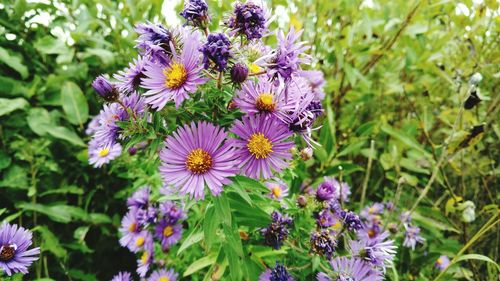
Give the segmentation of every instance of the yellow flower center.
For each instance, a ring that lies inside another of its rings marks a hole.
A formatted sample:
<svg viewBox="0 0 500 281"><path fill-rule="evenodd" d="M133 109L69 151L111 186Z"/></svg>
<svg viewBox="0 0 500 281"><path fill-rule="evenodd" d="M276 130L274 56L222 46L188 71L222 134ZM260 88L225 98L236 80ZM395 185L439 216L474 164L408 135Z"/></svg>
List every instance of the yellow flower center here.
<svg viewBox="0 0 500 281"><path fill-rule="evenodd" d="M135 244L137 247L141 247L144 243L145 242L145 238L143 237L138 237L136 240Z"/></svg>
<svg viewBox="0 0 500 281"><path fill-rule="evenodd" d="M166 226L163 230L163 235L167 237L171 236L173 233L173 227L171 226Z"/></svg>
<svg viewBox="0 0 500 281"><path fill-rule="evenodd" d="M149 257L148 253L146 250L142 255L141 257L141 261L143 265L147 264Z"/></svg>
<svg viewBox="0 0 500 281"><path fill-rule="evenodd" d="M276 106L276 105L273 101L273 95L269 93L263 93L259 95L256 100L256 106L259 111L272 112L275 110Z"/></svg>
<svg viewBox="0 0 500 281"><path fill-rule="evenodd" d="M277 198L281 196L282 191L280 187L278 186L277 186L273 188L272 191L273 195Z"/></svg>
<svg viewBox="0 0 500 281"><path fill-rule="evenodd" d="M176 62L174 62L168 67L163 70L163 74L164 74L166 78L165 81L165 85L169 88L173 89L177 89L184 85L186 81L188 76L187 71L184 65L180 63Z"/></svg>
<svg viewBox="0 0 500 281"><path fill-rule="evenodd" d="M374 214L375 212L375 208L374 207L370 207L368 211L370 215L371 214Z"/></svg>
<svg viewBox="0 0 500 281"><path fill-rule="evenodd" d="M342 224L341 221L337 220L337 222L332 226L334 230L340 230L342 228Z"/></svg>
<svg viewBox="0 0 500 281"><path fill-rule="evenodd" d="M210 154L204 150L200 148L199 148L192 150L188 155L185 163L188 170L195 174L201 174L205 173L211 168L213 163L212 158Z"/></svg>
<svg viewBox="0 0 500 281"><path fill-rule="evenodd" d="M251 73L257 73L261 71L260 65L259 67L258 65L254 63L250 63L248 66Z"/></svg>
<svg viewBox="0 0 500 281"><path fill-rule="evenodd" d="M371 238L375 237L376 234L374 230L370 229L371 230L367 230L369 231L367 232L369 237Z"/></svg>
<svg viewBox="0 0 500 281"><path fill-rule="evenodd" d="M104 157L108 155L109 153L109 148L104 148L100 149L98 153L99 157Z"/></svg>
<svg viewBox="0 0 500 281"><path fill-rule="evenodd" d="M157 280L160 281L170 281L168 277L166 276L162 276Z"/></svg>
<svg viewBox="0 0 500 281"><path fill-rule="evenodd" d="M263 158L267 158L271 152L273 152L272 148L273 148L271 141L267 138L261 133L253 133L248 141L247 146L248 151L256 158L258 159Z"/></svg>
<svg viewBox="0 0 500 281"><path fill-rule="evenodd" d="M129 232L135 232L137 228L137 224L134 222L135 223L131 223L128 228Z"/></svg>

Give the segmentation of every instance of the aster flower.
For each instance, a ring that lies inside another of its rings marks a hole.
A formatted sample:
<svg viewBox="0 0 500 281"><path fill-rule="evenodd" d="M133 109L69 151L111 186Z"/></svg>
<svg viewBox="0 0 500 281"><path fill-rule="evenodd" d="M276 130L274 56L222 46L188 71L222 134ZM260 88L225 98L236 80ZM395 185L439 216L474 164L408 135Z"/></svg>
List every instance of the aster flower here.
<svg viewBox="0 0 500 281"><path fill-rule="evenodd" d="M259 277L258 281L294 281L295 279L289 274L287 270L284 266L277 262L274 268L269 268L264 271Z"/></svg>
<svg viewBox="0 0 500 281"><path fill-rule="evenodd" d="M339 225L341 226L341 223L337 217L332 213L330 209L326 209L322 210L316 214L316 221L318 226L324 228L328 228L338 224Z"/></svg>
<svg viewBox="0 0 500 281"><path fill-rule="evenodd" d="M269 224L267 228L261 229L261 232L265 239L265 244L271 246L275 249L279 249L281 246L283 241L288 237L289 233L288 227L292 225L293 223L292 219L287 215L283 215L276 211L274 211L271 215L272 220L271 224Z"/></svg>
<svg viewBox="0 0 500 281"><path fill-rule="evenodd" d="M330 276L322 272L317 275L317 280L320 281L379 281L383 280L383 276L381 272L377 270L372 268L368 263L360 259L356 258L337 257L329 262L334 273Z"/></svg>
<svg viewBox="0 0 500 281"><path fill-rule="evenodd" d="M153 253L154 247L153 242L151 241L145 245L143 253L141 255L140 259L137 260L137 271L138 275L142 278L144 278L149 270L150 267L153 262L153 258L154 252Z"/></svg>
<svg viewBox="0 0 500 281"><path fill-rule="evenodd" d="M206 185L212 194L216 196L222 192L222 186L230 183L229 177L233 176L237 173L235 155L230 141L226 141L227 135L222 128L206 122L193 123L184 125L166 139L164 149L160 151L160 159L162 163L159 169L165 184L171 185L178 190L180 194L190 194L191 198L203 199L205 195L204 189Z"/></svg>
<svg viewBox="0 0 500 281"><path fill-rule="evenodd" d="M303 30L296 32L293 27L292 27L286 37L283 32L279 32L277 36L278 40L278 48L270 54L262 57L257 61L260 62L264 61L264 64L267 68L267 72L269 77L274 80L278 80L283 82L290 81L295 73L300 70L300 65L302 64L309 63L310 57L304 53L310 47L305 46L305 42L296 42L300 37L303 32Z"/></svg>
<svg viewBox="0 0 500 281"><path fill-rule="evenodd" d="M315 100L323 100L325 96L324 89L326 82L324 78L324 75L322 71L312 70L308 70L306 71L300 71L299 70L298 75L304 78L308 81L311 88L314 93L315 97Z"/></svg>
<svg viewBox="0 0 500 281"><path fill-rule="evenodd" d="M99 126L96 130L92 138L101 145L108 144L112 144L116 142L119 136L119 131L120 129L116 122L125 120L126 116L122 107L117 103L113 103L109 104L105 104L99 114Z"/></svg>
<svg viewBox="0 0 500 281"><path fill-rule="evenodd" d="M243 83L247 78L249 73L249 69L245 64L239 63L237 63L233 65L230 71L230 77L232 82L238 84Z"/></svg>
<svg viewBox="0 0 500 281"><path fill-rule="evenodd" d="M381 230L381 221L378 219L373 219L364 223L363 232L371 238L373 238L379 235Z"/></svg>
<svg viewBox="0 0 500 281"><path fill-rule="evenodd" d="M202 67L200 66L199 45L200 47L199 33L187 31L189 34L185 36L182 53L178 54L173 50L172 59L165 63L150 63L145 66L144 74L146 77L141 80L141 87L149 90L143 94L146 96L146 103L150 104L154 109L160 110L170 101L174 101L178 109L183 101L189 97L189 94L196 92L198 85L205 83L206 79L201 76Z"/></svg>
<svg viewBox="0 0 500 281"><path fill-rule="evenodd" d="M156 209L150 201L149 199L151 191L150 186L146 186L137 190L132 196L127 199L127 205L130 210L134 210L136 215L137 220L140 225L144 225L148 223L153 223L156 219L156 213L157 215Z"/></svg>
<svg viewBox="0 0 500 281"><path fill-rule="evenodd" d="M178 206L175 202L171 201L166 201L162 203L161 203L159 207L160 214L171 224L173 224L177 223L180 219L185 219L186 215L182 209L182 208Z"/></svg>
<svg viewBox="0 0 500 281"><path fill-rule="evenodd" d="M148 281L176 281L178 277L178 274L172 269L167 270L163 269L155 271L154 271L147 280Z"/></svg>
<svg viewBox="0 0 500 281"><path fill-rule="evenodd" d="M7 223L3 223L0 227L0 267L9 277L14 273L19 273L28 274L28 267L39 258L40 248L37 247L27 250L32 244L32 233L24 228L20 227L16 224L11 225Z"/></svg>
<svg viewBox="0 0 500 281"><path fill-rule="evenodd" d="M234 143L237 150L238 158L242 160L240 166L245 175L257 179L261 177L265 179L272 177L272 170L279 172L288 165L286 161L291 159L292 156L289 150L293 147L294 143L290 141L286 141L292 134L285 125L275 118L269 118L260 116L244 116L242 120L237 120L230 131L239 137Z"/></svg>
<svg viewBox="0 0 500 281"><path fill-rule="evenodd" d="M96 141L90 141L88 150L89 160L89 164L93 165L96 169L108 163L112 160L120 156L122 150L122 146L118 143L110 144L100 144Z"/></svg>
<svg viewBox="0 0 500 281"><path fill-rule="evenodd" d="M205 27L210 20L208 13L208 6L205 0L184 0L184 8L180 15L185 18L188 24L202 28Z"/></svg>
<svg viewBox="0 0 500 281"><path fill-rule="evenodd" d="M113 277L111 281L132 281L131 274L128 272L119 272L118 274Z"/></svg>
<svg viewBox="0 0 500 281"><path fill-rule="evenodd" d="M368 220L370 220L374 218L374 217L378 217L381 213L382 214L385 208L384 204L382 203L374 203L373 205L365 207L360 213L360 216L365 219Z"/></svg>
<svg viewBox="0 0 500 281"><path fill-rule="evenodd" d="M335 198L335 188L332 182L330 181L323 181L318 187L316 191L316 198L320 201L327 201L331 200Z"/></svg>
<svg viewBox="0 0 500 281"><path fill-rule="evenodd" d="M130 62L128 67L123 70L117 72L113 77L118 81L117 85L119 90L124 93L134 93L138 90L141 80L141 79L145 77L144 73L146 64L149 63L147 59L141 56Z"/></svg>
<svg viewBox="0 0 500 281"><path fill-rule="evenodd" d="M234 8L233 14L225 24L231 29L231 35L244 35L249 40L258 39L262 38L265 32L267 32L267 27L266 12L263 7L256 4L251 1L246 2L248 3L237 3Z"/></svg>
<svg viewBox="0 0 500 281"><path fill-rule="evenodd" d="M285 197L288 196L288 185L283 182L283 181L279 179L275 179L274 181L266 181L265 185L270 191L271 192L267 195L271 198L280 201Z"/></svg>
<svg viewBox="0 0 500 281"><path fill-rule="evenodd" d="M153 243L153 238L152 234L148 231L147 230L143 230L133 235L131 240L127 247L131 252L136 253L145 249L148 245Z"/></svg>
<svg viewBox="0 0 500 281"><path fill-rule="evenodd" d="M335 198L340 200L340 198L341 198L343 202L349 202L349 197L351 193L350 188L348 184L344 182L340 182L334 177L324 177L324 182L329 182L332 186L333 184L334 192L334 196Z"/></svg>
<svg viewBox="0 0 500 281"><path fill-rule="evenodd" d="M173 33L161 24L157 24L149 22L145 24L140 24L136 25L135 30L139 36L136 41L137 43L135 47L139 49L142 55L146 56L151 56L153 60L157 62L164 63L168 61L169 57L172 53L174 48L174 37Z"/></svg>
<svg viewBox="0 0 500 281"><path fill-rule="evenodd" d="M350 211L343 211L340 213L340 217L341 217L343 221L343 225L350 231L357 231L363 228L363 225L361 221L358 216L354 212Z"/></svg>
<svg viewBox="0 0 500 281"><path fill-rule="evenodd" d="M182 233L183 229L181 224L170 224L165 218L156 225L155 230L155 236L160 242L163 250L166 250L179 241L182 237Z"/></svg>
<svg viewBox="0 0 500 281"><path fill-rule="evenodd" d="M415 251L416 244L419 243L424 244L422 243L426 240L424 238L420 236L420 228L418 227L409 225L406 228L405 234L405 238L403 242L403 246L410 248Z"/></svg>
<svg viewBox="0 0 500 281"><path fill-rule="evenodd" d="M228 61L232 56L231 50L231 43L225 34L221 33L208 34L207 41L199 50L203 54L203 58L204 68L207 69L213 64L216 70L220 72L224 71L227 65Z"/></svg>
<svg viewBox="0 0 500 281"><path fill-rule="evenodd" d="M282 88L277 86L265 79L261 79L256 81L248 81L242 85L242 89L237 92L237 97L234 98L235 103L241 111L250 115L258 114L258 113L275 116L280 119L286 118L284 112L293 110L292 106L287 106L284 96L284 92Z"/></svg>
<svg viewBox="0 0 500 281"><path fill-rule="evenodd" d="M386 265L392 265L396 252L397 246L395 246L393 240L388 240L389 235L390 234L386 231L375 237L371 237L365 232L358 232L358 240L352 240L349 244L352 255L356 257L360 258L372 264L385 270Z"/></svg>
<svg viewBox="0 0 500 281"><path fill-rule="evenodd" d="M135 242L137 237L140 233L141 229L141 226L137 220L136 215L137 210L129 210L122 219L121 226L119 230L122 236L119 241L121 246L129 248Z"/></svg>
<svg viewBox="0 0 500 281"><path fill-rule="evenodd" d="M92 86L94 89L104 100L109 101L113 101L117 99L119 95L119 93L115 86L110 83L103 75L100 75L92 82Z"/></svg>
<svg viewBox="0 0 500 281"><path fill-rule="evenodd" d="M88 124L86 130L85 129L85 134L90 136L92 135L99 129L100 125L100 116L99 114L95 116L94 116Z"/></svg>
<svg viewBox="0 0 500 281"><path fill-rule="evenodd" d="M445 255L441 255L437 260L435 264L435 268L440 269L438 270L443 270L447 268L450 264L450 259Z"/></svg>
<svg viewBox="0 0 500 281"><path fill-rule="evenodd" d="M332 230L319 230L321 231L316 231L311 234L310 242L311 246L311 252L324 256L328 259L331 259L335 250L337 246L337 240L335 236L335 232Z"/></svg>

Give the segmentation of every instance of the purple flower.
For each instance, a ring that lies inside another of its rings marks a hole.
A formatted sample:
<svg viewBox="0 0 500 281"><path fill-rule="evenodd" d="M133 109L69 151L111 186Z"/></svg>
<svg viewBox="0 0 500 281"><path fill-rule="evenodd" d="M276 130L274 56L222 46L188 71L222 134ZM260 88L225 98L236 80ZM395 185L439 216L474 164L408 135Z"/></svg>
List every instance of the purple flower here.
<svg viewBox="0 0 500 281"><path fill-rule="evenodd" d="M119 93L115 86L110 83L104 76L100 75L92 82L92 86L97 93L104 99L107 101L113 101L117 99L119 95Z"/></svg>
<svg viewBox="0 0 500 281"><path fill-rule="evenodd" d="M18 273L28 274L28 267L39 258L40 248L37 247L27 250L32 244L32 233L24 228L20 227L16 224L11 225L7 223L3 223L0 227L0 267L9 277L14 273Z"/></svg>
<svg viewBox="0 0 500 281"><path fill-rule="evenodd" d="M177 224L171 225L165 218L156 225L155 230L155 236L160 242L163 250L166 250L176 243L182 238L182 234L183 230L181 224Z"/></svg>
<svg viewBox="0 0 500 281"><path fill-rule="evenodd" d="M88 122L87 129L85 130L85 134L90 136L94 134L99 129L100 125L100 116L99 114L95 116L94 116L89 123Z"/></svg>
<svg viewBox="0 0 500 281"><path fill-rule="evenodd" d="M360 259L356 258L338 257L330 261L333 271L332 277L322 272L317 275L317 280L320 281L379 281L383 280L383 276L381 272L373 268L366 262Z"/></svg>
<svg viewBox="0 0 500 281"><path fill-rule="evenodd" d="M310 238L311 250L312 252L326 257L327 259L331 259L337 245L337 241L335 236L335 232L332 230L322 230L311 233L311 240Z"/></svg>
<svg viewBox="0 0 500 281"><path fill-rule="evenodd" d="M269 268L260 275L258 280L261 281L294 281L295 279L290 275L285 267L279 263L277 261L276 264L274 268Z"/></svg>
<svg viewBox="0 0 500 281"><path fill-rule="evenodd" d="M309 71L300 71L299 70L298 75L307 79L311 88L314 93L316 101L317 100L323 100L325 96L324 90L324 86L326 83L323 72L321 71L311 70L307 70Z"/></svg>
<svg viewBox="0 0 500 281"><path fill-rule="evenodd" d="M148 244L152 244L153 242L153 238L152 234L148 231L147 230L143 230L133 236L133 240L127 245L127 248L132 252L136 253L144 249Z"/></svg>
<svg viewBox="0 0 500 281"><path fill-rule="evenodd" d="M445 255L441 255L437 260L435 264L435 267L440 270L443 270L447 268L450 264L450 259Z"/></svg>
<svg viewBox="0 0 500 281"><path fill-rule="evenodd" d="M353 212L349 211L342 211L340 217L343 219L343 223L346 228L350 231L357 231L363 228L363 225L361 221L357 215Z"/></svg>
<svg viewBox="0 0 500 281"><path fill-rule="evenodd" d="M284 96L284 91L279 87L277 87L272 83L265 79L262 79L257 81L248 81L242 85L242 89L237 92L237 96L234 100L241 111L250 115L254 115L259 113L272 115L282 120L286 118L285 112L294 109L287 105Z"/></svg>
<svg viewBox="0 0 500 281"><path fill-rule="evenodd" d="M263 8L259 5L255 4L251 1L246 2L248 3L238 3L235 5L233 15L229 19L226 24L231 30L231 35L244 35L249 40L258 39L262 38L265 32L267 31L266 14Z"/></svg>
<svg viewBox="0 0 500 281"><path fill-rule="evenodd" d="M373 205L366 207L360 212L360 216L365 219L367 220L371 220L375 218L379 217L379 215L383 213L385 207L383 203L374 203Z"/></svg>
<svg viewBox="0 0 500 281"><path fill-rule="evenodd" d="M261 232L264 236L266 245L271 246L275 249L279 249L281 246L283 241L288 237L289 233L288 227L292 225L293 223L292 219L287 215L282 216L279 212L275 211L271 215L272 220L271 224L269 224L267 228L261 229Z"/></svg>
<svg viewBox="0 0 500 281"><path fill-rule="evenodd" d="M122 146L118 143L110 144L100 144L96 141L90 141L88 150L89 160L89 164L93 165L96 169L108 163L112 160L120 156L122 150Z"/></svg>
<svg viewBox="0 0 500 281"><path fill-rule="evenodd" d="M304 52L310 48L305 46L305 42L296 42L300 37L303 31L295 32L294 28L292 27L286 37L283 32L278 33L278 46L276 50L270 54L260 58L257 62L265 61L264 65L267 66L269 77L274 80L285 81L287 82L291 80L293 74L300 70L300 65L309 62L310 58Z"/></svg>
<svg viewBox="0 0 500 281"><path fill-rule="evenodd" d="M174 101L177 109L185 99L189 98L189 94L196 92L198 86L205 83L206 79L201 76L202 67L200 65L200 59L198 50L200 45L199 37L199 33L186 31L190 33L185 36L182 53L180 55L173 51L172 59L165 63L150 63L146 65L144 74L146 77L141 80L141 87L149 90L143 94L146 96L146 103L150 104L154 109L160 110L170 101Z"/></svg>
<svg viewBox="0 0 500 281"><path fill-rule="evenodd" d="M176 281L178 277L178 274L172 269L167 270L163 269L155 271L154 271L147 280L148 281Z"/></svg>
<svg viewBox="0 0 500 281"><path fill-rule="evenodd" d="M166 139L164 149L160 151L160 155L161 165L159 169L165 184L171 185L178 190L180 194L190 194L190 198L200 199L204 199L205 194L204 190L206 184L212 194L216 196L222 192L223 185L228 185L231 181L227 178L235 175L238 170L236 167L237 163L232 145L230 141L226 141L227 135L222 128L206 122L193 123L190 125L185 125L179 129Z"/></svg>
<svg viewBox="0 0 500 281"><path fill-rule="evenodd" d="M204 68L206 69L210 68L213 63L215 68L215 69L220 72L224 71L227 65L228 61L232 56L230 49L231 49L231 43L225 34L221 33L214 33L208 35L207 42L199 49L203 54L203 58Z"/></svg>
<svg viewBox="0 0 500 281"><path fill-rule="evenodd" d="M283 181L279 179L275 179L274 181L266 181L265 185L270 191L271 192L267 195L271 198L280 201L285 197L288 196L288 185L283 182Z"/></svg>
<svg viewBox="0 0 500 281"><path fill-rule="evenodd" d="M319 227L326 228L328 228L335 225L335 224L339 223L339 221L333 213L328 209L323 209L325 210L321 210L316 216L316 221Z"/></svg>
<svg viewBox="0 0 500 281"><path fill-rule="evenodd" d="M412 248L412 250L415 250L416 244L419 243L424 244L422 243L426 240L418 234L420 234L420 228L415 226L408 225L406 228L405 234L405 238L403 242L403 246L410 248Z"/></svg>
<svg viewBox="0 0 500 281"><path fill-rule="evenodd" d="M292 134L285 125L275 118L270 117L260 116L244 116L242 120L237 120L230 131L239 137L234 143L237 150L238 158L242 160L240 166L245 175L257 179L261 177L265 179L272 177L272 170L279 172L289 164L285 161L292 159L292 155L289 151L295 144L291 141L286 141Z"/></svg>
<svg viewBox="0 0 500 281"><path fill-rule="evenodd" d="M120 91L124 93L136 93L138 89L141 82L141 79L145 77L144 73L146 64L148 63L148 60L143 57L139 56L137 59L133 59L133 62L129 63L129 67L117 72L114 76L115 79L119 81L117 85Z"/></svg>
<svg viewBox="0 0 500 281"><path fill-rule="evenodd" d="M205 0L184 0L184 8L180 15L186 19L187 23L201 28L205 27L210 20L208 13L208 6Z"/></svg>
<svg viewBox="0 0 500 281"><path fill-rule="evenodd" d="M138 39L136 41L137 43L135 47L141 50L141 54L151 56L155 62L165 63L169 60L168 56L172 54L174 48L174 44L173 40L174 36L167 28L160 24L156 24L149 22L145 24L140 24L136 25L135 30L139 35Z"/></svg>
<svg viewBox="0 0 500 281"><path fill-rule="evenodd" d="M234 64L231 69L230 72L231 81L238 84L243 83L247 78L249 73L249 69L248 68L245 64L239 63L235 64Z"/></svg>
<svg viewBox="0 0 500 281"><path fill-rule="evenodd" d="M335 188L332 182L330 181L325 181L319 185L316 191L316 198L320 201L327 201L331 200L335 198Z"/></svg>
<svg viewBox="0 0 500 281"><path fill-rule="evenodd" d="M154 252L153 253L154 248L153 241L149 242L144 246L144 250L141 256L137 261L137 271L138 275L142 278L146 276L146 275L149 270L150 266L153 262L153 258Z"/></svg>
<svg viewBox="0 0 500 281"><path fill-rule="evenodd" d="M116 275L115 275L111 281L132 281L131 274L128 272L120 272Z"/></svg>
<svg viewBox="0 0 500 281"><path fill-rule="evenodd" d="M122 219L121 226L119 230L122 235L119 241L121 246L129 248L132 244L136 242L136 239L142 229L141 230L141 226L137 220L136 215L137 210L129 210Z"/></svg>
<svg viewBox="0 0 500 281"><path fill-rule="evenodd" d="M179 220L184 219L185 219L186 215L181 207L178 206L175 202L171 201L166 201L162 203L161 203L159 207L160 213L170 224L174 224L178 222Z"/></svg>
<svg viewBox="0 0 500 281"><path fill-rule="evenodd" d="M401 213L400 218L401 222L405 225L409 225L412 221L411 212L409 211L405 211Z"/></svg>
<svg viewBox="0 0 500 281"><path fill-rule="evenodd" d="M367 233L363 232L358 232L358 240L352 240L349 244L352 255L356 257L360 258L378 267L385 269L386 265L392 265L396 252L397 246L395 246L393 240L387 240L390 234L386 231L372 239Z"/></svg>
<svg viewBox="0 0 500 281"><path fill-rule="evenodd" d="M130 210L134 210L136 215L136 219L141 226L150 223L154 222L156 219L156 210L149 200L150 192L150 186L145 186L136 191L132 196L127 199L127 205Z"/></svg>

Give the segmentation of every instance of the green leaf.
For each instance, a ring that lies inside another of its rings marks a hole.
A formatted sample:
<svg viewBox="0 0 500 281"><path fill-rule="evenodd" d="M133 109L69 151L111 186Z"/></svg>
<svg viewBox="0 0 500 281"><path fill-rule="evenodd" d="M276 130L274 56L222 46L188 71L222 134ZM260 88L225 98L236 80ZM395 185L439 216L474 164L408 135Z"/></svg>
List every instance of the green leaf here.
<svg viewBox="0 0 500 281"><path fill-rule="evenodd" d="M24 107L28 106L28 102L23 98L8 99L4 98L0 98L0 116L2 116L12 112L16 110L26 108Z"/></svg>
<svg viewBox="0 0 500 281"><path fill-rule="evenodd" d="M10 55L8 51L0 46L0 61L4 63L8 66L16 71L20 74L23 79L26 79L28 76L28 68L23 64L21 56L14 55Z"/></svg>
<svg viewBox="0 0 500 281"><path fill-rule="evenodd" d="M72 82L68 81L64 83L64 84L61 90L61 101L63 109L67 116L69 122L73 124L83 126L84 122L88 119L88 114L89 110L87 101L79 86Z"/></svg>
<svg viewBox="0 0 500 281"><path fill-rule="evenodd" d="M229 202L224 192L218 196L214 197L214 203L217 216L221 217L222 218L222 222L227 225L231 225L231 212Z"/></svg>
<svg viewBox="0 0 500 281"><path fill-rule="evenodd" d="M478 260L488 262L493 264L498 268L496 269L500 270L500 268L498 264L490 258L486 256L478 254L467 254L459 257L453 262L453 264L457 263L461 261L468 260Z"/></svg>
<svg viewBox="0 0 500 281"><path fill-rule="evenodd" d="M46 109L42 108L31 108L28 113L27 120L28 125L33 132L40 136L45 136L47 133L54 125L52 121L51 117L49 113Z"/></svg>
<svg viewBox="0 0 500 281"><path fill-rule="evenodd" d="M197 243L201 241L203 239L203 235L204 235L203 231L199 231L196 229L194 229L186 239L185 239L177 252L177 256L178 255L192 245Z"/></svg>
<svg viewBox="0 0 500 281"><path fill-rule="evenodd" d="M212 205L206 210L203 222L204 237L204 241L208 249L210 249L218 237L217 232L218 228L220 224L220 219L216 214L215 209Z"/></svg>
<svg viewBox="0 0 500 281"><path fill-rule="evenodd" d="M65 205L60 205L48 206L40 204L24 202L20 202L22 203L17 204L17 208L21 209L24 211L31 211L40 213L46 215L54 221L63 223L67 223L71 221L71 214L66 211L64 207L69 207Z"/></svg>
<svg viewBox="0 0 500 281"><path fill-rule="evenodd" d="M0 171L10 166L12 160L10 156L6 153L5 152L0 150Z"/></svg>
<svg viewBox="0 0 500 281"><path fill-rule="evenodd" d="M76 133L65 127L60 126L54 127L47 131L53 137L67 141L72 144L79 146L85 147L86 146L84 142L82 140Z"/></svg>
<svg viewBox="0 0 500 281"><path fill-rule="evenodd" d="M38 226L33 230L40 232L40 233L42 237L42 251L49 251L59 258L63 258L67 256L67 252L61 245L59 240L56 235L52 232L45 226Z"/></svg>
<svg viewBox="0 0 500 281"><path fill-rule="evenodd" d="M35 49L37 49L40 53L48 55L53 54L64 54L70 51L69 50L69 49L64 42L58 39L48 35L46 36L41 38L37 40L34 44Z"/></svg>
<svg viewBox="0 0 500 281"><path fill-rule="evenodd" d="M424 155L429 158L431 157L430 153L425 150L418 142L400 130L397 130L392 127L388 125L381 125L381 130L388 134L392 137L400 141L409 147L410 147L418 151Z"/></svg>
<svg viewBox="0 0 500 281"><path fill-rule="evenodd" d="M11 165L8 169L3 175L3 177L0 181L0 187L20 188L24 189L28 188L28 178L27 171L20 166L16 165Z"/></svg>
<svg viewBox="0 0 500 281"><path fill-rule="evenodd" d="M215 263L217 257L217 253L212 253L207 256L206 256L195 261L190 265L188 267L184 273L183 272L183 277L189 276L190 275L202 269Z"/></svg>

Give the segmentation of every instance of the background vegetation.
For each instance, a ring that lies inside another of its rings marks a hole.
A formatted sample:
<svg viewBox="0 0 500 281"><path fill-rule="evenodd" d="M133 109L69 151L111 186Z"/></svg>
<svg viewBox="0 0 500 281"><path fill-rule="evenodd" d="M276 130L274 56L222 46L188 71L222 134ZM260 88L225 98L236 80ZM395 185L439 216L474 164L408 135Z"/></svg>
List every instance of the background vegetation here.
<svg viewBox="0 0 500 281"><path fill-rule="evenodd" d="M323 176L339 176L350 184L360 208L367 202L393 200L396 192L401 194L397 206L415 209L415 219L428 243L414 253L402 248L398 252L398 268L387 275L393 280L432 280L432 267L438 255L477 254L460 263L453 273L457 279L497 280L498 272L494 264L484 260L498 261L499 237L498 215L499 131L498 122L500 61L499 34L499 4L496 0L473 1L423 1L281 0L268 2L278 16L273 24L284 27L289 24L305 30L303 39L312 43L316 67L324 71L327 82L324 106L327 113L318 137L323 147L315 151L314 160L298 163L297 171L305 171L295 178L292 190L297 192L302 182L313 182ZM97 170L87 164L85 127L90 117L98 112L100 106L90 85L95 75L119 71L135 54L133 25L148 20L177 25L174 17L181 7L168 1L33 1L18 0L0 2L0 219L18 223L35 231L36 242L42 249L42 256L30 273L28 280L108 280L116 271L135 267L135 257L118 245L117 228L125 211L124 200L134 188L145 183L159 183L159 177L150 173L156 167L139 167L135 170L126 169L137 157L122 157L111 166ZM214 27L231 8L231 1L209 1ZM475 219L466 223L456 203L470 201L475 205ZM213 266L208 269L201 267L191 278L198 280L216 273ZM480 101L474 108L464 109L465 99L475 93ZM186 253L194 261L203 256L193 245ZM470 80L476 72L483 77L476 88Z"/></svg>

